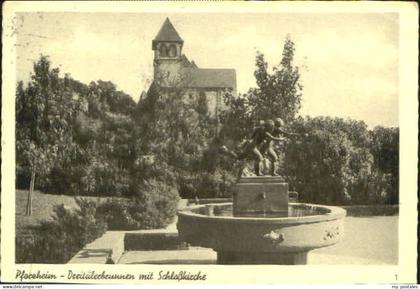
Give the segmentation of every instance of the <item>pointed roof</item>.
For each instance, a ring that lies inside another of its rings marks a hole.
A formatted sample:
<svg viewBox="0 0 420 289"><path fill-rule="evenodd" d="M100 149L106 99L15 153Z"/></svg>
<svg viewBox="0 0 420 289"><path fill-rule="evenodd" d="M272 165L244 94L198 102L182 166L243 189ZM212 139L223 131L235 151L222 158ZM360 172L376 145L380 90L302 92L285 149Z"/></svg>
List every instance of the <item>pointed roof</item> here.
<svg viewBox="0 0 420 289"><path fill-rule="evenodd" d="M163 42L161 41L168 42L179 42L183 43L183 42L182 38L181 38L171 22L170 21L167 17L164 23L156 36L153 41L153 45L154 47L157 42Z"/></svg>
<svg viewBox="0 0 420 289"><path fill-rule="evenodd" d="M190 61L186 56L187 55L183 54L181 56L181 64L183 67L198 68L198 67L195 63L194 61Z"/></svg>

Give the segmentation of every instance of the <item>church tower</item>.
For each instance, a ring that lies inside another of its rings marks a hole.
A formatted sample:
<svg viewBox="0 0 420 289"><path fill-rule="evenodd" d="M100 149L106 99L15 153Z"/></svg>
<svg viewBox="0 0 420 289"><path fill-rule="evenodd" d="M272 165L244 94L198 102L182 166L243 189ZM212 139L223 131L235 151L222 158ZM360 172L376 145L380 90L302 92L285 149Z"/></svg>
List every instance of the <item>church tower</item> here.
<svg viewBox="0 0 420 289"><path fill-rule="evenodd" d="M168 18L167 17L160 30L152 42L152 49L154 52L154 78L161 86L172 86L179 80L181 65L182 67L182 53L183 41Z"/></svg>

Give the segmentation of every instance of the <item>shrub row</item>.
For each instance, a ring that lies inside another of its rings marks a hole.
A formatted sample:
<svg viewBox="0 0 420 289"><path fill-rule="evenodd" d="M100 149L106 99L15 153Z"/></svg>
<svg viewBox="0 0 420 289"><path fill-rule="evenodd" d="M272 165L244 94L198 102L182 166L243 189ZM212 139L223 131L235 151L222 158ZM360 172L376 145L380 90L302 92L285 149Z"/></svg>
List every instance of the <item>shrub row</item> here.
<svg viewBox="0 0 420 289"><path fill-rule="evenodd" d="M40 225L32 228L28 233L16 236L16 263L65 263L88 243L101 236L106 231L107 226L104 220L95 218L97 207L96 201L80 199L75 199L80 208L75 209L67 208L63 205L56 206L53 211L52 220L45 220L41 221Z"/></svg>
<svg viewBox="0 0 420 289"><path fill-rule="evenodd" d="M177 210L178 192L171 186L159 181L152 180L140 186L138 195L131 199L111 198L104 202L97 202L80 198L75 198L79 208L67 208L63 205L55 206L51 220L43 220L38 226L30 228L28 232L16 235L16 263L66 263L87 244L104 234L107 229L118 230L161 228L172 222Z"/></svg>
<svg viewBox="0 0 420 289"><path fill-rule="evenodd" d="M172 222L176 212L179 198L177 190L165 183L154 180L152 180L142 185L139 191L143 192L137 196L130 199L120 199L110 198L99 206L97 212L98 218L103 218L108 225L108 229L115 230L148 229L153 228L162 228Z"/></svg>

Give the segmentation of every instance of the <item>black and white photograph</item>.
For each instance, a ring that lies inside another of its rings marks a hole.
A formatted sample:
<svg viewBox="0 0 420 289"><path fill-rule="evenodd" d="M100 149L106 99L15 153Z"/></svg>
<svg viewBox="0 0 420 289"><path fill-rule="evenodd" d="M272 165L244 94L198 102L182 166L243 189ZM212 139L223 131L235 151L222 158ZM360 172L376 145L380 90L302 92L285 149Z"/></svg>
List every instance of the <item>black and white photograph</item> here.
<svg viewBox="0 0 420 289"><path fill-rule="evenodd" d="M293 267L308 273L308 280L327 278L325 268L338 270L333 278L350 283L374 281L389 283L415 282L415 271L417 212L417 137L417 83L407 76L417 72L417 27L401 16L418 16L417 6L407 2L339 6L328 3L305 7L304 3L185 3L139 3L115 2L111 5L62 3L51 8L40 2L20 6L12 1L3 7L9 14L3 20L3 63L14 69L3 71L2 154L2 196L1 261L2 281L19 282L71 283L110 282L152 283L165 281L194 282L243 278L224 275L228 269L247 275L247 268L264 271L262 278L242 276L246 282L306 282L297 276L285 276Z"/></svg>

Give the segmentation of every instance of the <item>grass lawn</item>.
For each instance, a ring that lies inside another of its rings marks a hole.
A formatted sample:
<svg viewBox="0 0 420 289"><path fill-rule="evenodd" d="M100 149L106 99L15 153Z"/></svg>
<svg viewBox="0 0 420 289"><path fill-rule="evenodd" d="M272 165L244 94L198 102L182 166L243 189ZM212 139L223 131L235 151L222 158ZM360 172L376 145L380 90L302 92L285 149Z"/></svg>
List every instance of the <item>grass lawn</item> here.
<svg viewBox="0 0 420 289"><path fill-rule="evenodd" d="M15 214L16 218L16 233L22 232L27 230L29 225L30 226L38 224L40 220L51 218L51 214L53 213L53 206L58 205L64 204L65 206L72 207L76 208L77 206L73 196L46 194L35 190L32 198L33 212L32 216L25 216L28 192L27 190L16 190L16 201L15 206L16 210ZM100 198L92 197L87 197L96 200Z"/></svg>

